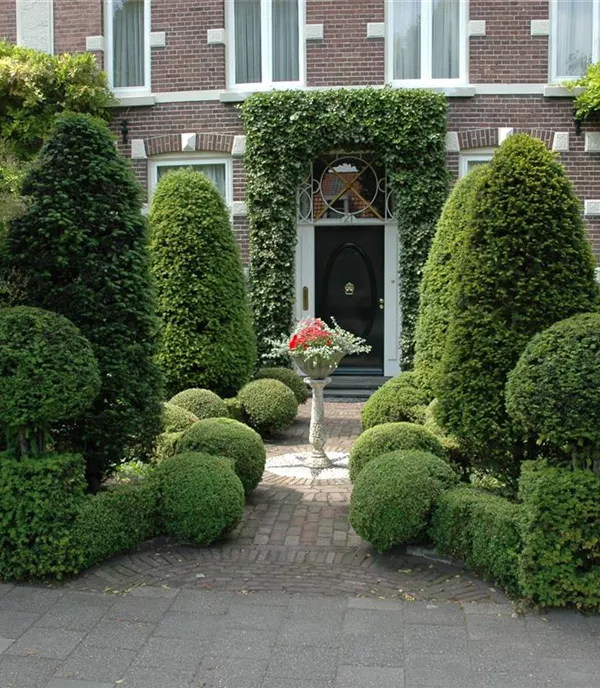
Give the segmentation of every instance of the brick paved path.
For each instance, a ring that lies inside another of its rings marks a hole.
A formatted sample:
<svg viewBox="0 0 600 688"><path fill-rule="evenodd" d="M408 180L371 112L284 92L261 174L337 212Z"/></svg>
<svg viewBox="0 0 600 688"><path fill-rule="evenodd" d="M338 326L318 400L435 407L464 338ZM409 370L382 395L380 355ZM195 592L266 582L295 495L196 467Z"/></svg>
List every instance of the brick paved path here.
<svg viewBox="0 0 600 688"><path fill-rule="evenodd" d="M180 588L211 588L235 591L281 591L333 595L346 594L403 599L505 601L503 594L477 578L449 565L408 555L402 549L380 556L354 533L348 522L348 509L351 485L336 481L320 482L279 477L266 473L263 482L250 497L242 524L227 539L203 550L160 541L142 551L116 557L68 584L70 588L82 590L124 590L140 585L167 585ZM347 451L360 432L360 403L328 403L326 407L331 437L327 447L330 451ZM310 403L302 407L297 423L277 443L268 444L268 456L308 449L308 431Z"/></svg>

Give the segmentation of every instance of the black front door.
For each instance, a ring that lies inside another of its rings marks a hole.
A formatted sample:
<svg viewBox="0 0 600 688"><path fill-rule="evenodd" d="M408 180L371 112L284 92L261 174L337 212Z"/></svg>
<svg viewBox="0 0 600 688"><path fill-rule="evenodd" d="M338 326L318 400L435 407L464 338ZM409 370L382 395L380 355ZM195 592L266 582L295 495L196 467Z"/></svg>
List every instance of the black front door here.
<svg viewBox="0 0 600 688"><path fill-rule="evenodd" d="M331 324L331 316L343 328L366 339L372 347L371 353L344 357L340 365L340 373L383 375L383 326L384 322L383 297L383 268L384 226L346 226L317 226L315 233L315 315Z"/></svg>

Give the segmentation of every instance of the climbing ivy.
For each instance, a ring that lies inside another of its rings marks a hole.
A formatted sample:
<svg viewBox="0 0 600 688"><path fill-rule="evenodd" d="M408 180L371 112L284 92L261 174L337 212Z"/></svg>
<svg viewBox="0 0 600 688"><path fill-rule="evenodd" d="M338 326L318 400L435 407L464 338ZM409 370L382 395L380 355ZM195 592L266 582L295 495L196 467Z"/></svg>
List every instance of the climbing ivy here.
<svg viewBox="0 0 600 688"><path fill-rule="evenodd" d="M438 216L448 191L448 174L445 163L446 100L442 95L423 90L366 89L310 91L276 91L251 95L242 106L242 117L246 132L246 189L250 231L250 273L251 297L261 357L268 351L268 341L290 331L294 294L294 250L297 238L297 188L317 156L334 150L373 151L385 165L395 198L395 212L399 225L400 244L399 261L402 363L405 368L412 362L414 331L419 299L418 287Z"/></svg>

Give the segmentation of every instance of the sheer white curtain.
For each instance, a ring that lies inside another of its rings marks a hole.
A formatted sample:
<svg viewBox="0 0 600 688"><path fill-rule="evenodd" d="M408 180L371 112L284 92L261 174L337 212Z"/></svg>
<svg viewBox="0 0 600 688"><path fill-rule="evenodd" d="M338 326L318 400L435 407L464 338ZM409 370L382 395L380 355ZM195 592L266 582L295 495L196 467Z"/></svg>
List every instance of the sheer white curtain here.
<svg viewBox="0 0 600 688"><path fill-rule="evenodd" d="M592 57L593 25L593 0L555 0L554 7L556 14L556 20L554 24L556 28L555 44L556 56L556 77L571 77L583 75Z"/></svg>
<svg viewBox="0 0 600 688"><path fill-rule="evenodd" d="M395 79L421 79L421 0L403 0L393 3L394 60L393 75Z"/></svg>
<svg viewBox="0 0 600 688"><path fill-rule="evenodd" d="M224 199L226 198L226 166L222 163L208 164L182 165L160 165L157 170L158 182L168 172L180 169L191 169L195 171L204 173L208 178L214 184L221 194Z"/></svg>
<svg viewBox="0 0 600 688"><path fill-rule="evenodd" d="M460 74L460 0L433 0L432 31L432 79L445 79L458 78Z"/></svg>
<svg viewBox="0 0 600 688"><path fill-rule="evenodd" d="M250 83L258 83L262 80L261 57L261 0L234 0L235 30L235 80L237 84Z"/></svg>
<svg viewBox="0 0 600 688"><path fill-rule="evenodd" d="M114 0L113 9L113 84L115 88L134 87L143 87L145 83L145 61L144 0Z"/></svg>
<svg viewBox="0 0 600 688"><path fill-rule="evenodd" d="M273 81L299 81L299 21L298 0L272 0L272 39Z"/></svg>

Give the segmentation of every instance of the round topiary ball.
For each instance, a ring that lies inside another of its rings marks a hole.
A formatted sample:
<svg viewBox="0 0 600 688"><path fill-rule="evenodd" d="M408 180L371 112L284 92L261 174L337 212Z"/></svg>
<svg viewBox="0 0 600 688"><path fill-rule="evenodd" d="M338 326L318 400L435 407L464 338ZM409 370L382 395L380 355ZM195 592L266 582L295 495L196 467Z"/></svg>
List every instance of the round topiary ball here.
<svg viewBox="0 0 600 688"><path fill-rule="evenodd" d="M152 483L157 491L159 508L165 532L171 536L203 546L207 546L219 537L231 532L242 519L245 503L243 485L233 470L231 459L198 453L184 453L158 464L151 478Z"/></svg>
<svg viewBox="0 0 600 688"><path fill-rule="evenodd" d="M349 460L350 479L353 483L366 464L377 457L395 450L416 450L429 452L443 459L447 458L445 451L439 439L431 432L422 426L411 423L400 422L382 424L369 429L360 435L351 448Z"/></svg>
<svg viewBox="0 0 600 688"><path fill-rule="evenodd" d="M248 424L262 436L268 436L278 434L292 425L296 417L298 409L298 404L292 391L280 381L272 379L263 379L250 382L240 390L238 397Z"/></svg>
<svg viewBox="0 0 600 688"><path fill-rule="evenodd" d="M267 367L259 370L254 379L275 379L280 381L290 388L294 394L299 405L304 403L308 400L310 393L304 379L295 372L287 368L279 367Z"/></svg>
<svg viewBox="0 0 600 688"><path fill-rule="evenodd" d="M184 409L196 416L198 420L206 418L223 417L228 417L228 410L223 400L215 393L207 389L191 388L177 394L170 399L169 403Z"/></svg>
<svg viewBox="0 0 600 688"><path fill-rule="evenodd" d="M166 401L163 406L163 432L168 433L173 433L182 432L199 420L197 416L186 409Z"/></svg>
<svg viewBox="0 0 600 688"><path fill-rule="evenodd" d="M558 446L570 445L575 454L586 453L592 458L600 457L600 313L586 313L558 322L531 339L513 371L509 374L506 389L506 407L513 420L528 434L533 434Z"/></svg>
<svg viewBox="0 0 600 688"><path fill-rule="evenodd" d="M167 459L174 457L177 453L177 446L183 432L163 432L157 436L151 459L153 463L159 463Z"/></svg>
<svg viewBox="0 0 600 688"><path fill-rule="evenodd" d="M353 487L349 515L349 521L356 532L381 552L395 545L418 541L424 536L435 501L443 491L455 485L458 479L448 464L437 456L425 452L411 451L384 454L370 462L359 475Z"/></svg>
<svg viewBox="0 0 600 688"><path fill-rule="evenodd" d="M412 422L423 423L425 419L425 410L430 400L429 395L416 385L414 373L410 372L404 372L388 381L378 390L371 395L364 406L361 416L363 430L389 422Z"/></svg>
<svg viewBox="0 0 600 688"><path fill-rule="evenodd" d="M234 469L243 484L246 493L250 492L259 484L264 471L266 459L266 452L260 435L248 426L230 418L213 418L199 421L183 433L177 448L177 452L199 452L212 455L223 456L232 460L234 464Z"/></svg>
<svg viewBox="0 0 600 688"><path fill-rule="evenodd" d="M24 426L46 427L56 422L76 417L92 403L100 388L100 377L96 360L90 343L73 323L63 316L53 312L31 307L20 307L0 309L0 421L10 427Z"/></svg>

